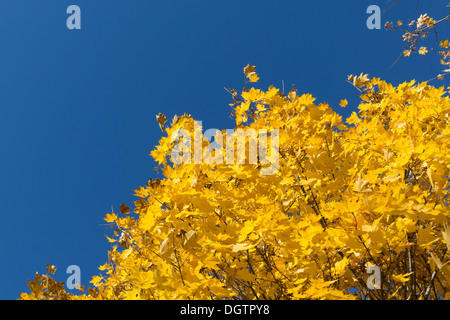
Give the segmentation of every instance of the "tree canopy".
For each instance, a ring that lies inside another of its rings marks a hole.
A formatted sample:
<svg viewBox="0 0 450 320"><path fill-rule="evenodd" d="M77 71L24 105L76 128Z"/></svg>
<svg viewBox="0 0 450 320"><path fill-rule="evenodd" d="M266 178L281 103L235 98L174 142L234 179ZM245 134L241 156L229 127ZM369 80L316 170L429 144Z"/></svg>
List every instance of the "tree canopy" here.
<svg viewBox="0 0 450 320"><path fill-rule="evenodd" d="M164 114L156 117L164 135L151 153L164 177L150 181L136 191L133 210L124 203L118 212L107 213L105 219L114 231L106 240L112 243L107 262L99 268L101 275L93 277L90 288L80 288L80 294L70 294L52 276L56 268L48 265L48 274L38 274L29 284L31 293L21 293L21 299L435 299L450 298L450 209L449 205L450 167L450 101L447 89L412 80L396 86L366 74L350 75L347 80L361 92L359 106L350 106L345 99L336 108L355 108L346 120L325 103L316 103L314 96L293 90L285 94L274 86L264 89L257 87L259 78L253 65L244 67L245 87L239 92L230 88L235 130L219 130L207 135L197 128L195 119L187 114L175 116L169 124ZM437 21L423 16L411 26L416 29L434 27ZM448 62L448 40L440 41L442 64ZM265 148L266 156L252 152L251 145ZM238 132L254 132L259 134L248 134L239 147ZM379 272L374 287L369 280L375 267ZM239 161L239 153L244 148L245 162ZM418 53L425 54L426 48L422 46ZM200 155L201 161L195 161L195 155ZM415 52L410 45L407 53Z"/></svg>

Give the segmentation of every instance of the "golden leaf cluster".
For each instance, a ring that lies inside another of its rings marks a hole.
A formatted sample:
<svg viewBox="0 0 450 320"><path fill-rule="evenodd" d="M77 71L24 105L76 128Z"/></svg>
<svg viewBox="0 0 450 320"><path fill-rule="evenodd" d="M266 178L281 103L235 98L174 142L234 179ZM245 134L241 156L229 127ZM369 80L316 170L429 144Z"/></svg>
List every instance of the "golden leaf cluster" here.
<svg viewBox="0 0 450 320"><path fill-rule="evenodd" d="M413 81L394 86L381 80L362 75L348 77L362 93L358 110L345 120L325 103L316 104L311 94L300 94L294 89L286 96L273 86L265 90L253 88L241 92L239 101L234 106L236 126L258 130L279 129L279 172L272 175L261 175L256 164L171 164L169 155L174 146L169 137L180 127L192 132L194 119L189 115L178 116L164 130L163 136L151 154L160 167L164 178L150 181L135 191L134 213L126 204L120 206L120 213L108 213L104 219L114 228L108 262L100 267L101 274L93 277L90 288L79 295L67 293L61 284L52 281L50 275L38 275L29 285L31 293L21 293L21 299L442 299L450 296L449 235L450 210L449 206L450 168L450 100L445 89ZM367 268L372 265L379 266L382 275L380 289L372 290L367 287ZM159 124L165 123L165 117L158 115ZM347 106L346 100L339 105Z"/></svg>

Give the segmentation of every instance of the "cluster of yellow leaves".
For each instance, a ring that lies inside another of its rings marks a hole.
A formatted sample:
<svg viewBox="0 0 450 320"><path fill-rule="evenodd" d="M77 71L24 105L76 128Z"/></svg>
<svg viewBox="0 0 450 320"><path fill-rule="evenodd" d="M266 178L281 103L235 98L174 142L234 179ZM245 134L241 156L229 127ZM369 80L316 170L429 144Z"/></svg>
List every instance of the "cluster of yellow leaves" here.
<svg viewBox="0 0 450 320"><path fill-rule="evenodd" d="M21 299L30 300L77 300L79 297L75 295L72 295L66 292L63 282L59 282L52 278L56 271L56 267L51 265L47 264L47 274L40 274L36 271L35 277L32 281L28 280L28 286L32 293L21 293ZM84 291L84 287L76 286L77 290Z"/></svg>
<svg viewBox="0 0 450 320"><path fill-rule="evenodd" d="M244 68L244 72L246 79L247 77L250 82L256 82L260 79L259 78L255 71L256 67L249 64Z"/></svg>
<svg viewBox="0 0 450 320"><path fill-rule="evenodd" d="M134 215L126 205L120 206L121 213L107 213L105 220L114 226L115 236L107 239L114 245L109 252L109 261L99 268L103 275L92 278L93 288L81 296L60 293L36 284L44 280L38 277L30 287L32 293L22 293L21 299L40 299L44 289L54 293L53 298L72 299L402 299L438 299L448 296L450 291L449 256L450 235L447 226L450 220L449 198L450 142L450 101L443 89L412 81L395 87L383 81L363 75L348 77L363 92L359 112L355 112L345 121L325 103L315 104L315 99L309 94L299 95L295 89L285 95L272 85L267 91L253 88L234 95L237 126L259 130L279 129L279 171L272 175L261 175L259 168L262 164L171 164L169 158L174 145L170 138L173 132L181 127L193 133L194 119L186 114L175 118L164 130L165 134L151 154L160 165L164 179L152 180L135 192ZM380 290L370 290L366 285L368 265L379 266L382 277ZM348 102L343 100L340 107L346 107ZM159 114L159 124L166 122ZM202 150L209 144L204 142Z"/></svg>

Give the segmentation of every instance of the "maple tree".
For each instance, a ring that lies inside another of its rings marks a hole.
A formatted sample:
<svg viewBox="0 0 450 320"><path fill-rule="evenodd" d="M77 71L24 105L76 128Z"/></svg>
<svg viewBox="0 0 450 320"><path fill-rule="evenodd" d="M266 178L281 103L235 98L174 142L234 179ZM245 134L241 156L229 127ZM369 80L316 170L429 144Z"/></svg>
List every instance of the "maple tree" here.
<svg viewBox="0 0 450 320"><path fill-rule="evenodd" d="M80 287L80 294L68 294L62 284L52 278L56 267L48 266L49 275L38 274L29 284L31 293L21 293L21 299L435 299L450 298L450 209L449 205L450 169L450 100L446 89L412 81L394 86L380 79L361 74L347 78L361 93L359 108L345 120L326 103L316 104L311 94L299 94L294 88L286 95L272 85L266 90L245 87L240 94L231 89L236 128L260 130L279 129L278 172L270 175L261 174L260 168L271 164L173 163L170 156L177 145L171 137L179 129L194 132L194 119L189 115L176 116L169 125L164 114L156 117L164 135L151 153L165 178L151 180L135 192L134 212L124 203L118 212L107 213L105 219L114 228L114 235L108 238L112 245L107 262L100 267L101 275L93 277L90 288ZM379 289L372 289L367 286L368 269L377 265L381 276ZM251 84L258 82L255 66L244 67L244 74ZM209 146L207 139L202 140L202 153ZM348 101L342 100L340 106L348 109Z"/></svg>

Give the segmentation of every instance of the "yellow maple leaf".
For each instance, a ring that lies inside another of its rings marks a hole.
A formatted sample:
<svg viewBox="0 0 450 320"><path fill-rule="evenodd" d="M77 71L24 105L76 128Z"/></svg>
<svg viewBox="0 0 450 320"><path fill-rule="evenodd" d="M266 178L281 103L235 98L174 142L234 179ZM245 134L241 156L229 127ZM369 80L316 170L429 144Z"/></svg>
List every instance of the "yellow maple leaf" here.
<svg viewBox="0 0 450 320"><path fill-rule="evenodd" d="M103 279L103 277L99 276L93 276L91 281L89 282L95 285L93 286L98 286Z"/></svg>
<svg viewBox="0 0 450 320"><path fill-rule="evenodd" d="M50 274L54 274L55 273L57 268L53 265L47 264L47 269Z"/></svg>
<svg viewBox="0 0 450 320"><path fill-rule="evenodd" d="M409 276L414 272L409 272L411 273L400 274L396 274L392 275L392 279L395 281L400 282L406 282L410 280Z"/></svg>
<svg viewBox="0 0 450 320"><path fill-rule="evenodd" d="M113 222L117 220L117 217L115 213L107 213L105 218L103 219L107 222Z"/></svg>
<svg viewBox="0 0 450 320"><path fill-rule="evenodd" d="M156 119L158 123L161 130L162 131L163 131L164 125L164 124L166 121L166 116L164 114L158 113L160 114L156 115Z"/></svg>
<svg viewBox="0 0 450 320"><path fill-rule="evenodd" d="M447 39L445 40L441 40L439 44L442 48L446 48L450 47L450 43Z"/></svg>
<svg viewBox="0 0 450 320"><path fill-rule="evenodd" d="M237 275L238 278L243 280L246 281L251 282L255 281L256 277L255 275L251 273L246 269L241 269L239 270L238 270L236 275Z"/></svg>
<svg viewBox="0 0 450 320"><path fill-rule="evenodd" d="M251 73L255 72L256 68L255 66L251 66L249 63L247 66L245 66L243 71L246 76Z"/></svg>
<svg viewBox="0 0 450 320"><path fill-rule="evenodd" d="M259 242L258 240L257 242L253 244L241 243L234 244L232 247L232 251L235 252L241 251L248 250L256 246Z"/></svg>
<svg viewBox="0 0 450 320"><path fill-rule="evenodd" d="M115 239L109 238L109 237L105 235L105 236L108 240L111 244L112 243L116 241Z"/></svg>
<svg viewBox="0 0 450 320"><path fill-rule="evenodd" d="M255 73L251 73L249 76L249 81L252 82L257 82L259 79L258 75Z"/></svg>
<svg viewBox="0 0 450 320"><path fill-rule="evenodd" d="M359 175L358 178L355 183L356 191L359 192L368 192L373 191L369 188L365 188L365 186L371 181L362 179L361 175Z"/></svg>
<svg viewBox="0 0 450 320"><path fill-rule="evenodd" d="M420 55L425 55L428 51L426 47L421 47L418 52Z"/></svg>

